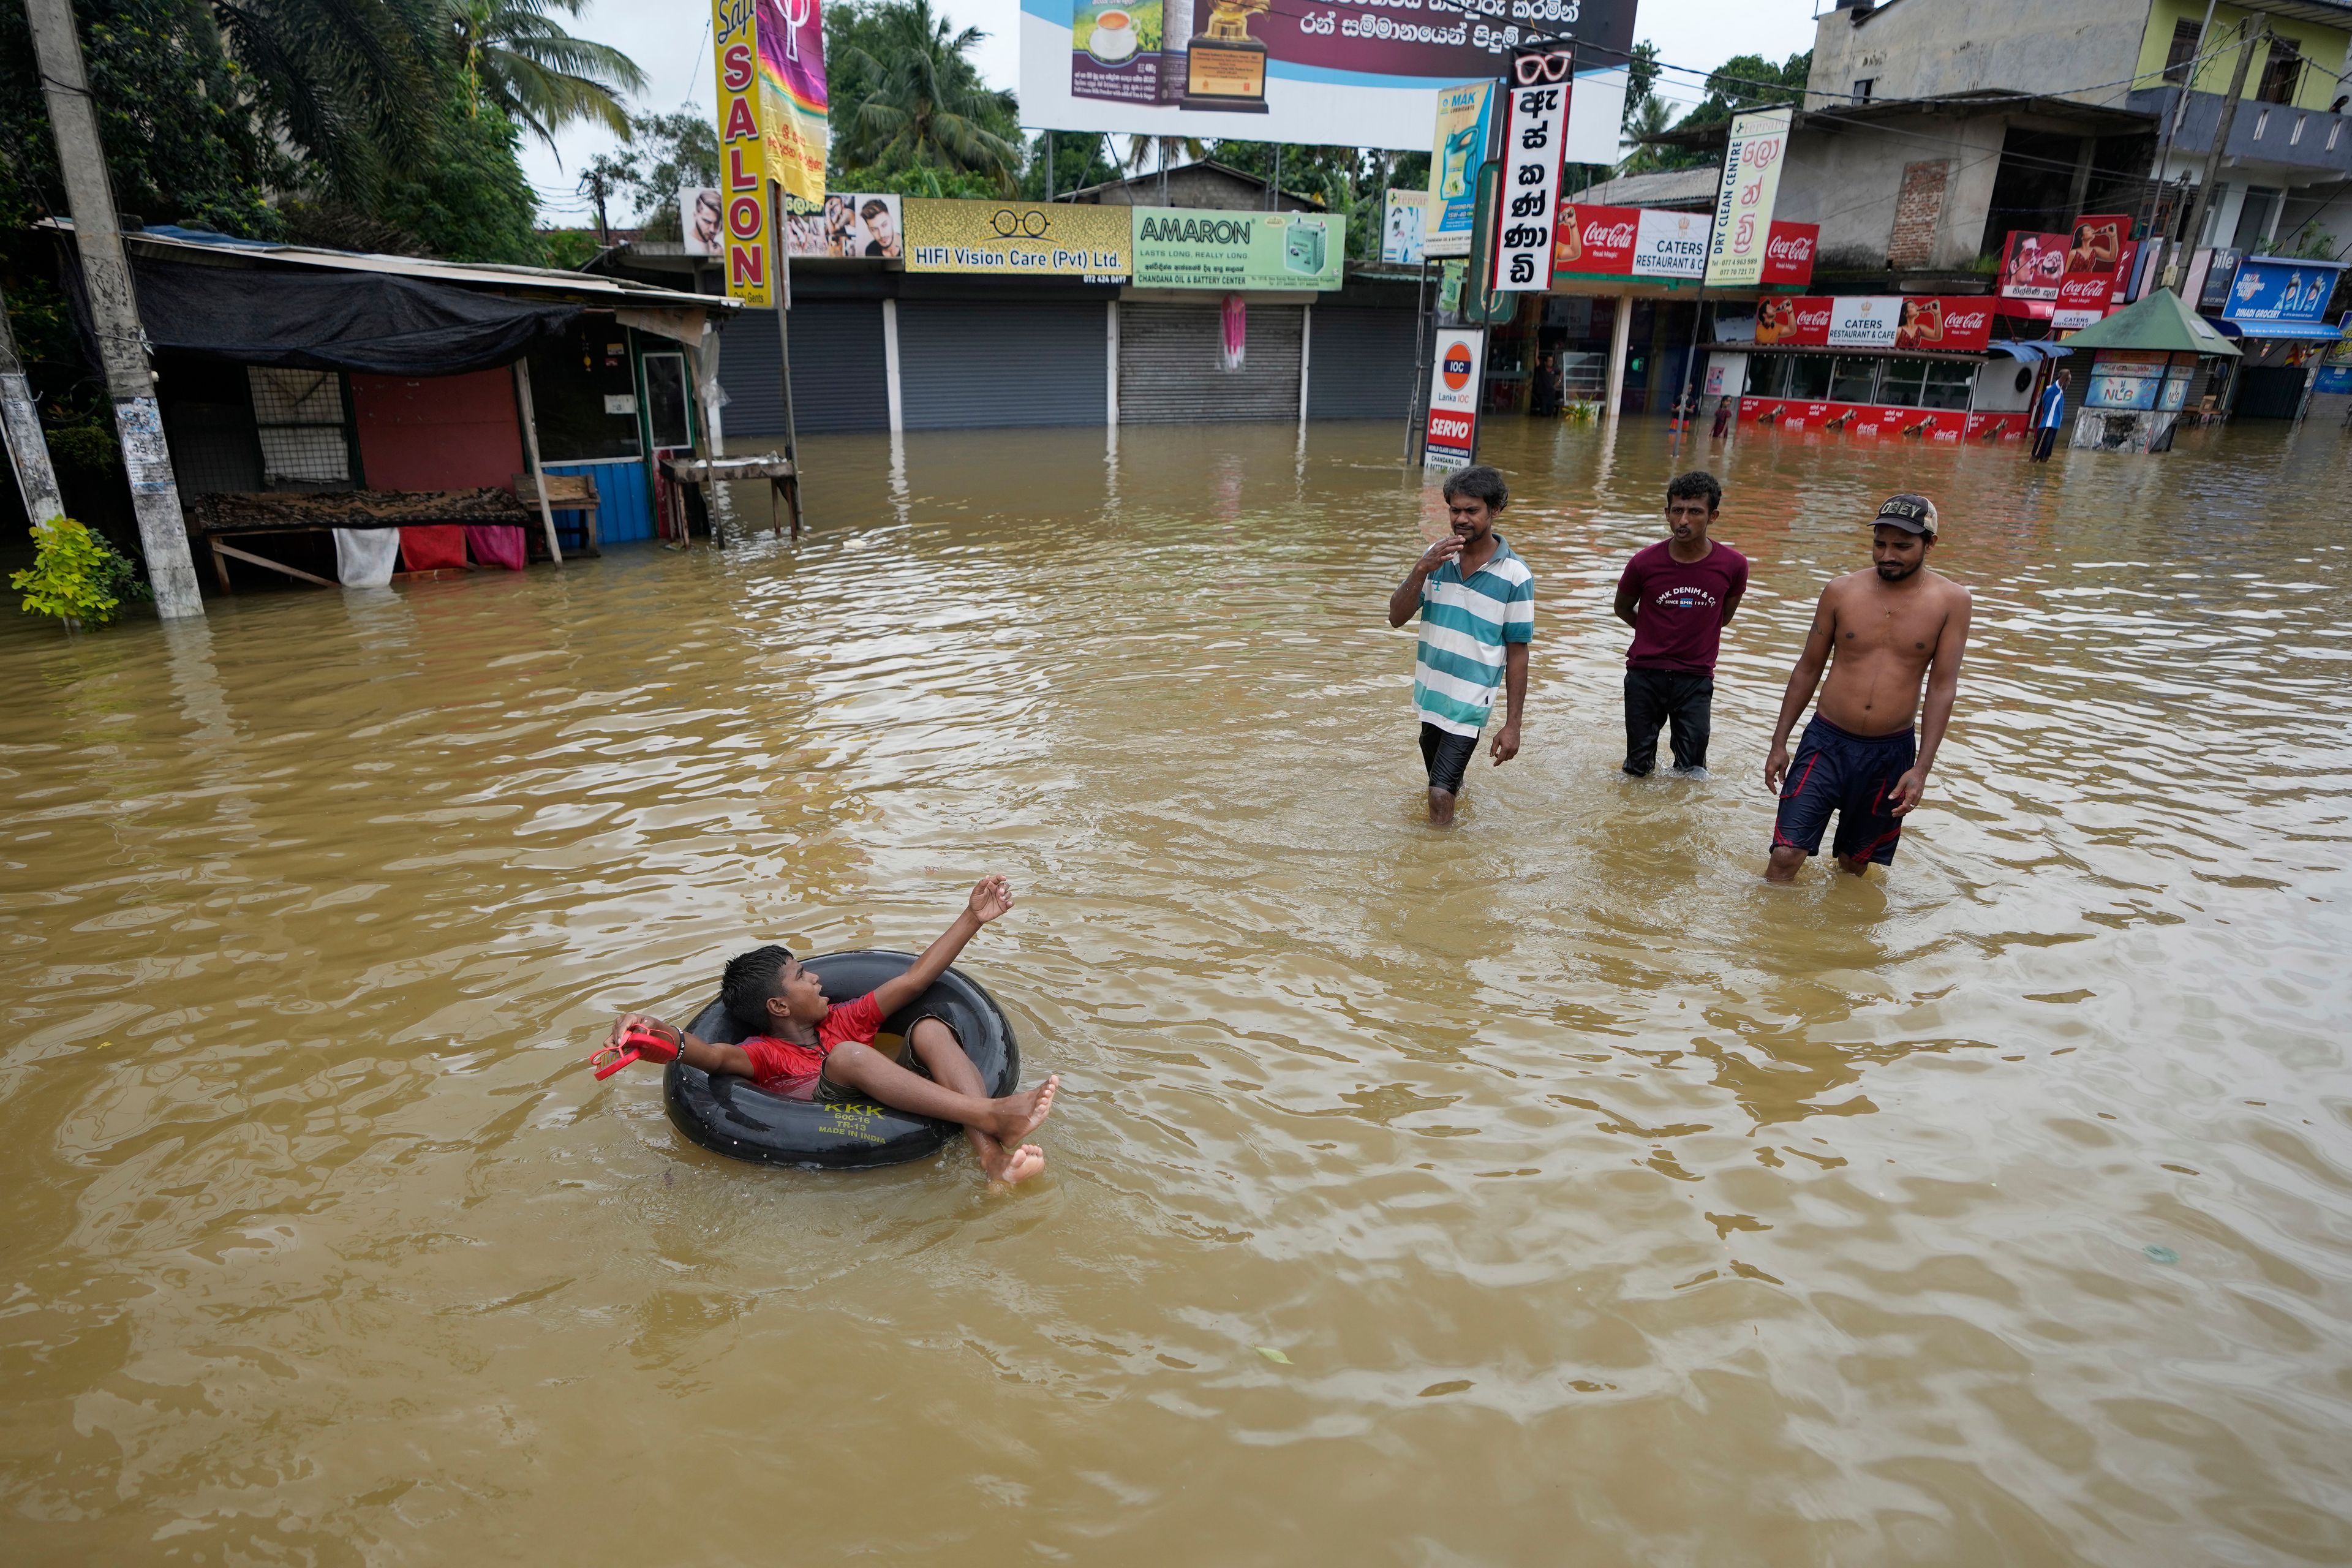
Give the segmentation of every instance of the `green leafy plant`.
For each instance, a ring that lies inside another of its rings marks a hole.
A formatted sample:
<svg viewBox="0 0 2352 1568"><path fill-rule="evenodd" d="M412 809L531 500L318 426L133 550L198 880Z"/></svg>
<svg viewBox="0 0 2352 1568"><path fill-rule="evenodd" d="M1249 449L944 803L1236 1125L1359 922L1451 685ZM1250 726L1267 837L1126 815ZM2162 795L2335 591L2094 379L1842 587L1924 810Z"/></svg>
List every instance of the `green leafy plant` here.
<svg viewBox="0 0 2352 1568"><path fill-rule="evenodd" d="M73 519L60 518L32 527L37 547L34 564L11 574L9 586L23 593L21 607L26 613L50 615L69 626L105 626L112 620L124 598L143 599L152 595L132 563L117 552L106 539Z"/></svg>

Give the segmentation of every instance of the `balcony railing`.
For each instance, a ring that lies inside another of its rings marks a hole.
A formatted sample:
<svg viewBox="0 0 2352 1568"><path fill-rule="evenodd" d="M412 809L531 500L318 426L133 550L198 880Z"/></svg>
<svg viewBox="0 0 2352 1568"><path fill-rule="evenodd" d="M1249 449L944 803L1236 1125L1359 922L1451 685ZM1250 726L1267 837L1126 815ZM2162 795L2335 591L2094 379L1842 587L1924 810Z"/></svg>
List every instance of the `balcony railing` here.
<svg viewBox="0 0 2352 1568"><path fill-rule="evenodd" d="M2341 178L2352 178L2352 116L2242 98L2224 154L2229 159L2333 173ZM2221 94L2192 92L2171 145L2174 154L2203 155L2210 152L2223 101ZM2156 117L2159 140L2174 111L2180 89L2169 85L2131 92L2126 107Z"/></svg>

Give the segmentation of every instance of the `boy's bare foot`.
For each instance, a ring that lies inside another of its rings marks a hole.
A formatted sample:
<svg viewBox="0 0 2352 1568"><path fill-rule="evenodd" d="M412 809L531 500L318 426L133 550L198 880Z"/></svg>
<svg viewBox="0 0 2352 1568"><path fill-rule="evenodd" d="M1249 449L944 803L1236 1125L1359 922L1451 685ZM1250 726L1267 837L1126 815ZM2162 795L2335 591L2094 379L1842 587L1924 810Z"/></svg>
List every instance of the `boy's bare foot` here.
<svg viewBox="0 0 2352 1568"><path fill-rule="evenodd" d="M1006 1146L1017 1146L1043 1122L1050 1113L1058 1086L1058 1075L1054 1075L1034 1090L1007 1096L991 1102L994 1115L986 1130Z"/></svg>
<svg viewBox="0 0 2352 1568"><path fill-rule="evenodd" d="M1011 1148L998 1146L992 1158L982 1158L983 1168L992 1183L1016 1184L1042 1173L1046 1165L1043 1152L1036 1145L1021 1145Z"/></svg>

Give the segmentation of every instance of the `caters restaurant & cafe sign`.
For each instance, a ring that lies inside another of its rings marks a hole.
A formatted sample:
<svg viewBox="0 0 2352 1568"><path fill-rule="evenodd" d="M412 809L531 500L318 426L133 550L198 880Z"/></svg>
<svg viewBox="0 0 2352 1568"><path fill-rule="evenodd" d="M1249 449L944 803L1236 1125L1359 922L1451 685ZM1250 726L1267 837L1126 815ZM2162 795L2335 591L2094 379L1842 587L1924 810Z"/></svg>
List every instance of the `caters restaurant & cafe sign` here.
<svg viewBox="0 0 2352 1568"><path fill-rule="evenodd" d="M1656 210L1589 204L1562 205L1555 233L1554 272L1620 277L1679 275L1653 270L1642 265L1638 242L1644 227L1663 227L1663 221L1689 216ZM1811 281L1819 233L1819 225L1777 221L1770 223L1761 280L1763 286L1803 286Z"/></svg>
<svg viewBox="0 0 2352 1568"><path fill-rule="evenodd" d="M1899 353L1984 353L1990 341L1993 300L1984 296L1781 297L1759 300L1755 344L1759 348L1846 348L1887 350Z"/></svg>

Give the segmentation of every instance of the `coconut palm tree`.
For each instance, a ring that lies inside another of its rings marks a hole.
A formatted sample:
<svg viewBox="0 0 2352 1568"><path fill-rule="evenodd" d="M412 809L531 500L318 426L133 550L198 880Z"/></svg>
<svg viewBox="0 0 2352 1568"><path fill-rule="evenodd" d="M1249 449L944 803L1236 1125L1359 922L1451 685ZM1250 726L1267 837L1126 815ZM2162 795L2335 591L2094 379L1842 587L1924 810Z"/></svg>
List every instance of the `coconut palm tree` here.
<svg viewBox="0 0 2352 1568"><path fill-rule="evenodd" d="M643 91L648 81L641 68L620 49L572 37L549 12L577 16L585 0L441 0L450 45L477 110L484 104L504 113L553 148L553 131L574 121L600 122L625 140L631 133L629 117L617 98L622 91Z"/></svg>
<svg viewBox="0 0 2352 1568"><path fill-rule="evenodd" d="M835 124L842 143L837 156L844 166L890 169L935 168L983 175L1011 193L1022 153L1014 132L1018 105L1013 94L986 88L968 55L987 34L975 27L958 31L925 0L887 0L859 16L856 37L830 65L835 82L854 85L835 111Z"/></svg>
<svg viewBox="0 0 2352 1568"><path fill-rule="evenodd" d="M1649 144L1647 139L1664 133L1672 124L1672 110L1667 103L1653 95L1643 99L1625 119L1620 144L1631 151L1618 164L1615 172L1621 175L1661 170L1672 166L1668 158L1658 147Z"/></svg>

